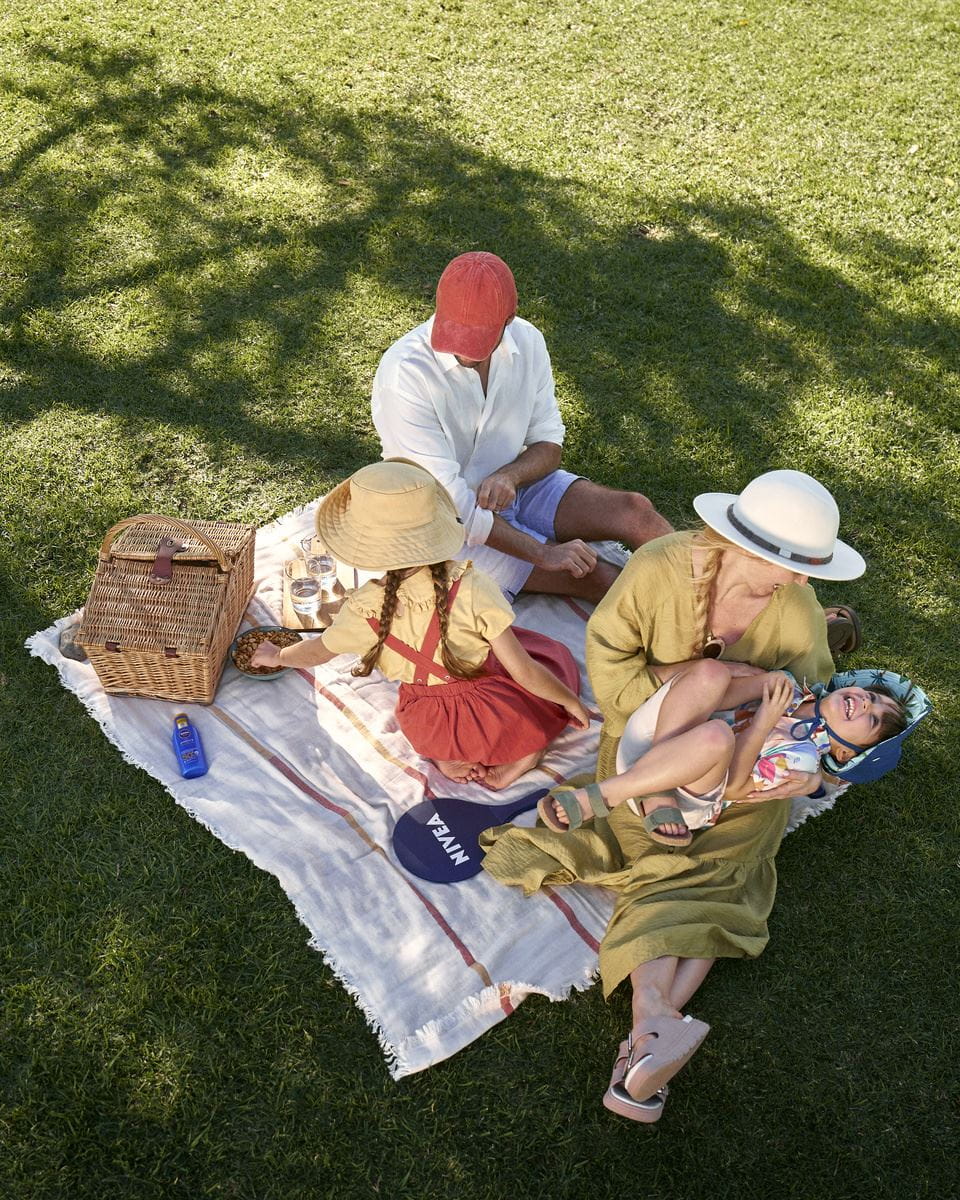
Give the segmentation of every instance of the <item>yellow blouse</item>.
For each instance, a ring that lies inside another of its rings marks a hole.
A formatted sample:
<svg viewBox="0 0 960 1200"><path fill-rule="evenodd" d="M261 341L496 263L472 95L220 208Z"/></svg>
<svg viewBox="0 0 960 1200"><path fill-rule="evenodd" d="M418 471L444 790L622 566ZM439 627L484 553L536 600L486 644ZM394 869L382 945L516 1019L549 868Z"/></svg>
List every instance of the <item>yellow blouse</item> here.
<svg viewBox="0 0 960 1200"><path fill-rule="evenodd" d="M494 581L470 562L452 562L447 563L448 585L461 579L457 596L449 615L448 644L453 653L472 666L482 665L490 652L490 643L513 624L515 618L513 610ZM362 656L376 643L377 635L368 623L370 616L379 621L385 589L378 581L371 581L349 595L331 625L322 636L323 646L333 654L352 653ZM420 648L435 610L435 595L430 571L426 567L401 582L398 591L398 602L389 633L409 645ZM415 666L385 644L376 666L388 679L411 683L415 677ZM434 659L443 668L439 644ZM431 675L428 681L432 686L443 681Z"/></svg>

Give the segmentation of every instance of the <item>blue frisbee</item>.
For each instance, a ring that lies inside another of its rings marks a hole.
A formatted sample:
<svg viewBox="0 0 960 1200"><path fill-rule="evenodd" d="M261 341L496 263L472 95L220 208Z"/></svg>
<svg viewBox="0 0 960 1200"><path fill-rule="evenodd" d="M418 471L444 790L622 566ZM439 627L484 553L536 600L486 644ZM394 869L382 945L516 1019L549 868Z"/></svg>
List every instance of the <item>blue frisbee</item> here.
<svg viewBox="0 0 960 1200"><path fill-rule="evenodd" d="M485 830L507 822L517 815L534 807L549 789L542 788L512 802L492 806L455 798L438 798L424 800L402 815L395 826L392 839L394 851L401 865L413 875L432 882L451 883L463 881L477 874L481 869L483 854L478 842L479 835Z"/></svg>

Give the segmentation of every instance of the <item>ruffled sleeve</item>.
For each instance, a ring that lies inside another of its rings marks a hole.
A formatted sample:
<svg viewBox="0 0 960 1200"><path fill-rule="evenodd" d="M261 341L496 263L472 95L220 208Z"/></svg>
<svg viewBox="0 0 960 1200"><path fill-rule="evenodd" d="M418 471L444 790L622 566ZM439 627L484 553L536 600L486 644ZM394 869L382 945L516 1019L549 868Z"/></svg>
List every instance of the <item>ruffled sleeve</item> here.
<svg viewBox="0 0 960 1200"><path fill-rule="evenodd" d="M464 577L464 586L468 586L468 598L473 617L473 628L488 644L513 625L515 618L514 611L504 596L499 586L484 572L472 567Z"/></svg>

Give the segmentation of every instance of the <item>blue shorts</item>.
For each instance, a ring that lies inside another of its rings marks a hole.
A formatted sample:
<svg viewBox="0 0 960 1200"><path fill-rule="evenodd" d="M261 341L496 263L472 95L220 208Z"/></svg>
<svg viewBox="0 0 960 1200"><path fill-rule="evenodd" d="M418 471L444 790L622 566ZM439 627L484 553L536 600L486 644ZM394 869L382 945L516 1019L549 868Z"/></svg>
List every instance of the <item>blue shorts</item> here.
<svg viewBox="0 0 960 1200"><path fill-rule="evenodd" d="M513 527L542 543L548 540L556 540L555 515L560 502L571 484L584 477L562 470L555 470L540 480L518 490L514 503L498 514ZM474 565L494 578L510 601L521 591L533 569L532 564L484 545L464 546L457 558L472 559Z"/></svg>

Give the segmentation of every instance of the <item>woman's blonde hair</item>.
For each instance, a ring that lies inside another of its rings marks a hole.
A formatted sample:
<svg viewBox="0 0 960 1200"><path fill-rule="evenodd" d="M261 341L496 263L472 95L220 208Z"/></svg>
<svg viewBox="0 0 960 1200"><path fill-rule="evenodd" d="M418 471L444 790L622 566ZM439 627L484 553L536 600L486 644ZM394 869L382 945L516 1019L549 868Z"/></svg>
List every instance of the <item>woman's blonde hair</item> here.
<svg viewBox="0 0 960 1200"><path fill-rule="evenodd" d="M716 581L723 554L728 551L734 551L740 554L750 554L713 528L704 525L693 530L695 535L693 545L704 552L701 574L694 580L694 637L690 654L691 658L699 657L712 634L710 627L710 613L715 596Z"/></svg>
<svg viewBox="0 0 960 1200"><path fill-rule="evenodd" d="M439 621L441 660L448 674L459 679L475 678L483 673L483 666L472 666L454 654L448 643L449 614L448 609L448 563L444 561L429 565L433 582L435 606ZM407 572L400 570L392 570L385 573L384 597L379 620L378 641L364 656L351 673L355 676L368 676L377 664L385 641L389 633L396 610L399 585Z"/></svg>

